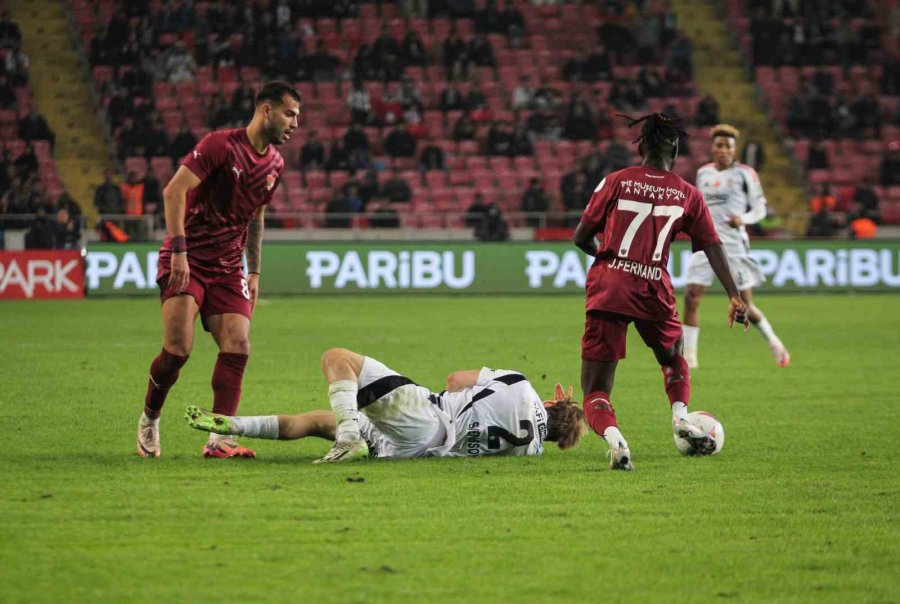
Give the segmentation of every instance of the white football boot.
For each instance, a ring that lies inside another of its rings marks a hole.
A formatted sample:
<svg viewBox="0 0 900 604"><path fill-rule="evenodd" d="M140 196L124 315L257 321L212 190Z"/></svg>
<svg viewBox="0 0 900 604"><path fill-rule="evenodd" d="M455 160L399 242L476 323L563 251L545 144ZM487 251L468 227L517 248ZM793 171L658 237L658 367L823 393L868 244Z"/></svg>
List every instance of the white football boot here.
<svg viewBox="0 0 900 604"><path fill-rule="evenodd" d="M698 427L693 424L688 420L683 418L673 418L673 431L675 435L688 441L691 445L696 455L708 455L714 453L716 446L715 439L711 436L705 433Z"/></svg>
<svg viewBox="0 0 900 604"><path fill-rule="evenodd" d="M367 457L369 452L365 439L359 438L355 440L343 442L339 441L335 441L330 451L323 457L313 462L314 464L325 463L334 463L345 462Z"/></svg>
<svg viewBox="0 0 900 604"><path fill-rule="evenodd" d="M607 452L610 462L609 466L611 470L633 471L633 465L631 459L631 454L627 444L623 441L616 441L616 443L611 445L609 451Z"/></svg>
<svg viewBox="0 0 900 604"><path fill-rule="evenodd" d="M159 420L145 422L142 417L137 428L137 452L141 457L148 458L150 457L155 458L160 456L161 452L159 432Z"/></svg>

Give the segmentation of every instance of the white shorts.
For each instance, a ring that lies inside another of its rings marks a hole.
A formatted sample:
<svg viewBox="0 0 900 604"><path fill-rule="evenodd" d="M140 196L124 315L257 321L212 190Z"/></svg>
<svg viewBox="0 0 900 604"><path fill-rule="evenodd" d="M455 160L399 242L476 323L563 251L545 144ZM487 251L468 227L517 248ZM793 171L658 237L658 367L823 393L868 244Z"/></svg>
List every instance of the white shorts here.
<svg viewBox="0 0 900 604"><path fill-rule="evenodd" d="M361 412L359 419L360 433L374 449L378 458L402 458L430 456L430 450L443 445L446 439L446 432L434 408L435 396L427 389L416 384L373 358L365 357L359 378L358 405Z"/></svg>
<svg viewBox="0 0 900 604"><path fill-rule="evenodd" d="M752 257L745 255L740 256L729 256L728 261L736 284L739 291L751 289L765 282L765 278L758 265ZM712 285L715 278L714 272L704 252L695 252L692 257L687 270L687 283L702 285L708 287Z"/></svg>

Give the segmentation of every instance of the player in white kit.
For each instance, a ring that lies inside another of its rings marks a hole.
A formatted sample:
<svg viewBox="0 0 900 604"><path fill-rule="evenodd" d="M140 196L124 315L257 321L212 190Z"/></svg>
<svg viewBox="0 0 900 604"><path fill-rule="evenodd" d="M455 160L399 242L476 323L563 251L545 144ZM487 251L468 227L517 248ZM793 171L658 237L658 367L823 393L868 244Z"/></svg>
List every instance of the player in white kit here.
<svg viewBox="0 0 900 604"><path fill-rule="evenodd" d="M556 442L561 449L573 448L586 431L582 410L571 400L572 389L567 393L557 384L554 400L544 402L524 376L516 371L489 369L458 371L448 377L446 390L439 393L432 392L374 359L343 348L334 348L323 353L322 368L326 378L332 411L317 411L285 416L227 417L189 406L185 419L196 429L217 433L269 439L292 440L313 436L336 441L329 453L314 463L344 462L364 457L405 458L437 456L541 455L544 442Z"/></svg>
<svg viewBox="0 0 900 604"><path fill-rule="evenodd" d="M711 128L713 162L706 164L697 171L696 184L708 206L718 234L725 249L735 282L748 309L751 323L760 330L779 366L785 367L791 362L789 353L762 312L752 301L752 289L766 281L759 267L750 255L749 238L744 225L756 223L766 216L766 201L756 170L735 160L738 130L726 123ZM699 316L698 310L701 297L713 282L714 274L705 254L694 253L688 268L683 321L684 355L690 368L698 368Z"/></svg>

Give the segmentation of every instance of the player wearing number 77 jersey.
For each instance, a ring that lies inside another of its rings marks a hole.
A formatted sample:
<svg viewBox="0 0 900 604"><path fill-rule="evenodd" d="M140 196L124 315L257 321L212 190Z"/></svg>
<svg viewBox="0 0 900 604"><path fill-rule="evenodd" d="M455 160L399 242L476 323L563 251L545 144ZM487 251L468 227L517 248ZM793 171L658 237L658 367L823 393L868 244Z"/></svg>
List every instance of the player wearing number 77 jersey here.
<svg viewBox="0 0 900 604"><path fill-rule="evenodd" d="M228 417L189 406L186 416L188 423L196 429L222 434L285 440L293 440L313 436L335 441L329 453L314 463L344 462L365 457L404 458L439 456L457 457L491 455L541 455L545 442L556 442L560 449L573 448L587 430L581 409L571 401L572 389L567 393L557 384L554 400L544 402L524 376L518 371L487 369L454 372L448 377L446 389L439 393L432 392L374 359L343 348L334 348L323 353L322 362L332 411L316 411L287 416Z"/></svg>
<svg viewBox="0 0 900 604"><path fill-rule="evenodd" d="M679 231L691 236L694 251L704 251L729 297L728 322L746 323L747 310L740 297L706 204L698 190L670 171L677 154L679 138L685 134L677 120L660 113L636 119L628 118L631 126L642 124L641 136L636 139L644 164L609 174L597 187L575 232L574 244L596 259L587 275L586 323L582 343L582 382L584 414L590 427L609 443L610 469L633 470L630 447L619 429L610 397L618 361L625 357L627 324L633 323L647 346L651 348L662 369L665 389L671 405L673 428L676 434L691 441L701 451L709 443L709 437L687 420L690 386L688 366L682 354L683 344L681 324L677 315L674 295L667 267L670 242Z"/></svg>

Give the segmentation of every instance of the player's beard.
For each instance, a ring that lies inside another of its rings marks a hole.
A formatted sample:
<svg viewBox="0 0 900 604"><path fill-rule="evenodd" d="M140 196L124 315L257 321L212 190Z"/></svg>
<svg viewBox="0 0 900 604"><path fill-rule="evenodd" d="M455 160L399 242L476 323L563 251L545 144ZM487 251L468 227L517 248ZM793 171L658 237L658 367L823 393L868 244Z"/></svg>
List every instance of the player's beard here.
<svg viewBox="0 0 900 604"><path fill-rule="evenodd" d="M279 146L287 142L285 139L285 134L288 129L283 129L271 122L266 129L266 135L269 143L274 145Z"/></svg>

